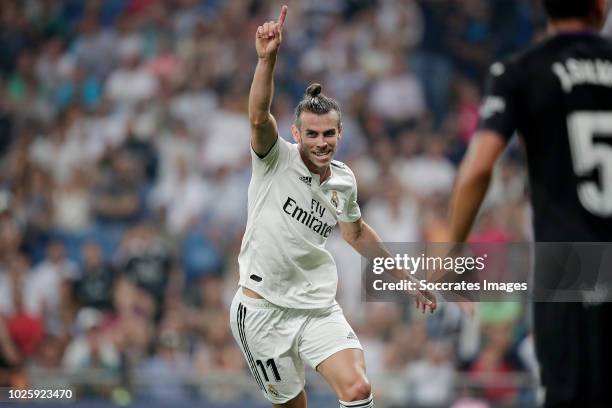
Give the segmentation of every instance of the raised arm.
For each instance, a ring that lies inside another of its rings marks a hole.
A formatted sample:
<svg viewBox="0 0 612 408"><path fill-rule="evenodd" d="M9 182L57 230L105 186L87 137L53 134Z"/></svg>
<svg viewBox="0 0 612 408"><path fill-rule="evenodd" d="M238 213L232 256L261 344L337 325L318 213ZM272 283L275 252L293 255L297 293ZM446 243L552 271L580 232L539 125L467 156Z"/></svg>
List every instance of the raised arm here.
<svg viewBox="0 0 612 408"><path fill-rule="evenodd" d="M278 136L276 121L270 112L270 108L273 94L273 78L277 52L282 41L282 31L288 8L285 4L281 9L278 20L267 22L257 28L255 43L258 59L249 96L249 118L251 125L251 145L255 153L262 157L266 155L275 143Z"/></svg>

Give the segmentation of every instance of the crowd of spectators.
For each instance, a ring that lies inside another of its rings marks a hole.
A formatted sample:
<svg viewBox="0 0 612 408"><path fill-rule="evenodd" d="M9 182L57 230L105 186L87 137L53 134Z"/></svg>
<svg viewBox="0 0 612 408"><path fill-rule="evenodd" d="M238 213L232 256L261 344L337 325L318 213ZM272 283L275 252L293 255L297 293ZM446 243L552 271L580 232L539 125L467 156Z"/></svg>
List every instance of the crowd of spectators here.
<svg viewBox="0 0 612 408"><path fill-rule="evenodd" d="M137 398L179 401L195 398L223 398L222 387L210 391L197 383L211 375L249 373L229 330L228 305L238 282L237 255L245 225L247 190L250 176L249 125L246 110L249 85L256 60L253 43L257 24L275 18L281 4L270 0L229 1L215 0L2 0L0 18L0 384L24 388L39 380L62 381L59 372L75 384L81 396L122 401ZM489 63L529 43L541 33L543 14L531 0L292 0L276 73L276 91L273 108L282 137L289 140L294 107L311 81L323 83L323 92L338 99L343 109L344 134L337 156L356 172L363 215L387 242L437 241L444 234L448 197L459 161L477 125L482 83ZM339 300L362 341L375 390L382 400L433 406L474 398L494 404L531 403L536 396L521 378L535 371L526 309L516 303L483 305L478 319L467 321L450 305L424 320L403 304L362 303L358 256L335 234L328 244L339 265ZM514 142L496 176L474 239L490 242L529 241L530 223L520 149ZM398 386L390 387L375 379L387 377Z"/></svg>

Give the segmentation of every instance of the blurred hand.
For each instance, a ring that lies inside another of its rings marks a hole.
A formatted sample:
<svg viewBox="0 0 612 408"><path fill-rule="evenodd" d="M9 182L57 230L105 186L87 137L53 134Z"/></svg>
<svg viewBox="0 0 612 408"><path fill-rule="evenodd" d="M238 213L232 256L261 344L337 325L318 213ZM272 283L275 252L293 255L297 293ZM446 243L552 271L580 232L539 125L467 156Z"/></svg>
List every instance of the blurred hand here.
<svg viewBox="0 0 612 408"><path fill-rule="evenodd" d="M449 234L442 242L433 242L428 244L427 249L428 256L443 258L454 258L462 255L463 244L457 243L453 243ZM462 313L470 318L474 317L479 305L469 297L463 297L459 292L454 292L449 294L440 294L446 301L455 303ZM430 282L439 282L451 281L458 276L454 272L450 272L444 269L435 269L428 274L427 279Z"/></svg>
<svg viewBox="0 0 612 408"><path fill-rule="evenodd" d="M430 312L432 313L436 310L437 306L437 300L433 292L426 290L417 290L415 294L415 304L417 309L424 313L429 308Z"/></svg>
<svg viewBox="0 0 612 408"><path fill-rule="evenodd" d="M289 8L283 4L279 17L277 21L269 21L258 27L256 34L255 44L258 57L262 59L266 59L275 55L282 41L282 31L284 22Z"/></svg>

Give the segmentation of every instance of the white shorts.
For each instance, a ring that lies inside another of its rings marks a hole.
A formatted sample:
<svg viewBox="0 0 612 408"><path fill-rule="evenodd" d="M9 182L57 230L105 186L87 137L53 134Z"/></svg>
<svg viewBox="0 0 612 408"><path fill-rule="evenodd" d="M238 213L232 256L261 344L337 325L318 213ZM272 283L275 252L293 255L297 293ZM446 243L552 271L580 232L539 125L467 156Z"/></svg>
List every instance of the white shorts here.
<svg viewBox="0 0 612 408"><path fill-rule="evenodd" d="M232 302L230 313L230 322L233 335L243 352L252 374L266 398L274 404L282 404L296 397L305 386L304 361L315 370L318 365L336 352L346 349L362 349L360 342L345 318L341 308L338 304L323 309L290 309L277 306L264 299L256 299L246 296L240 287Z"/></svg>

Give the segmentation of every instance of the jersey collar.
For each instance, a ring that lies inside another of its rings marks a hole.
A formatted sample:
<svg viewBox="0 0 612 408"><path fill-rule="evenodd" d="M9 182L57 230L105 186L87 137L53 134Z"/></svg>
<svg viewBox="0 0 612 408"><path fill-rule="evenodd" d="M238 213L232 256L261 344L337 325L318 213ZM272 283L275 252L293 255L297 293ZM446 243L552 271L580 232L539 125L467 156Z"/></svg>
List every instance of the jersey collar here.
<svg viewBox="0 0 612 408"><path fill-rule="evenodd" d="M328 177L321 183L320 178L321 180L321 176L319 174L310 172L310 170L308 170L312 176L313 184L317 183L315 184L318 186L322 186L326 184L333 178L334 174L331 164L327 167L329 168L329 177ZM308 168L304 165L306 169Z"/></svg>

